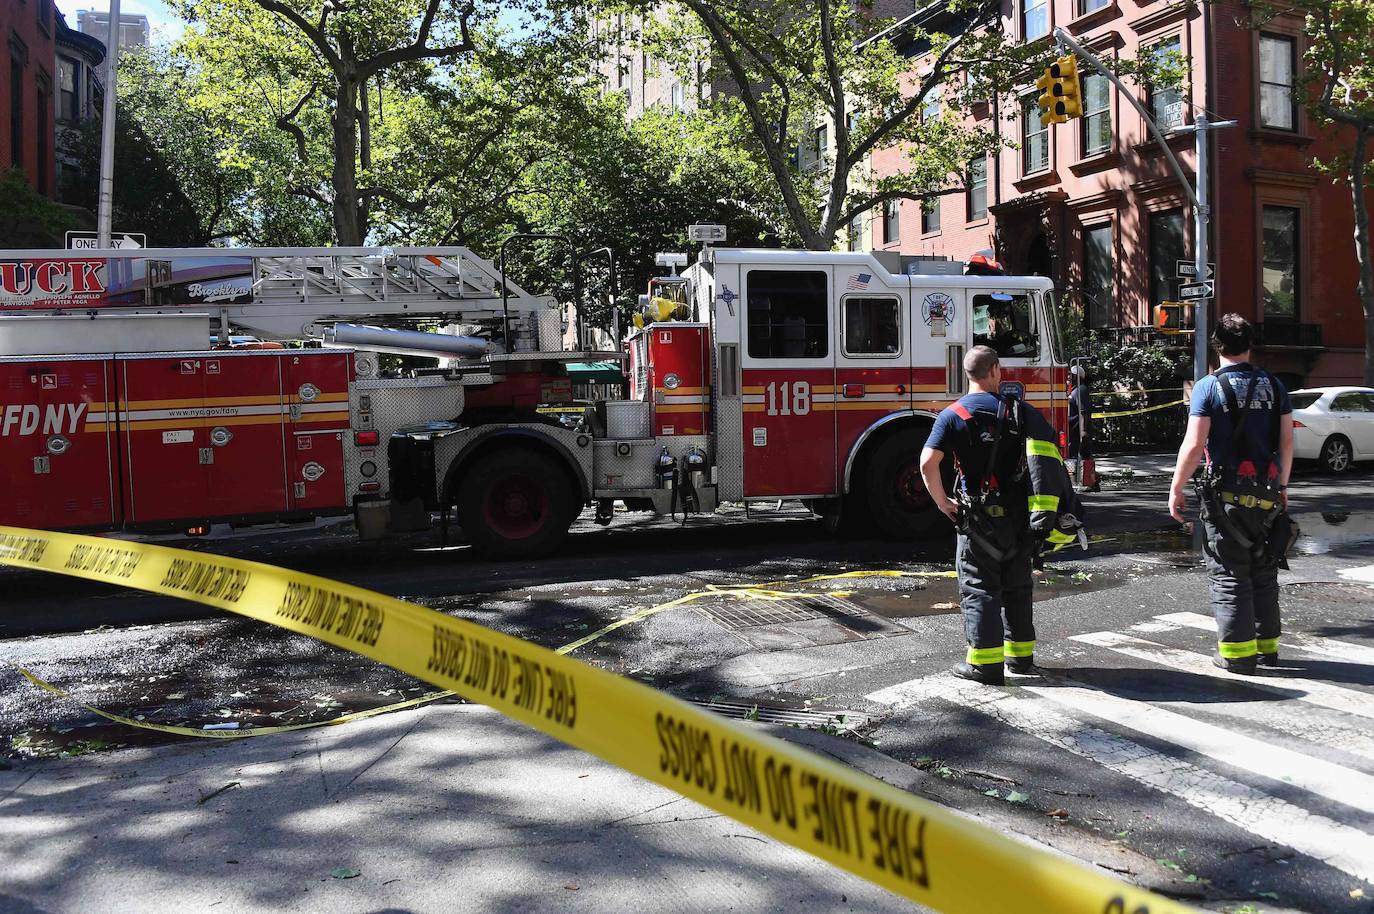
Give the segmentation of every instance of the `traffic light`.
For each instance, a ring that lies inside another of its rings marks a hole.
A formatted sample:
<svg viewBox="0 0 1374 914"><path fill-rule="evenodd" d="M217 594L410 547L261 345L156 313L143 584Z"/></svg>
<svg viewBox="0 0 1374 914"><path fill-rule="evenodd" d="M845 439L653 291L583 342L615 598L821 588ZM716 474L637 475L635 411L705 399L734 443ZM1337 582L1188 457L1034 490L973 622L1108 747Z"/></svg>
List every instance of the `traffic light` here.
<svg viewBox="0 0 1374 914"><path fill-rule="evenodd" d="M1041 112L1041 124L1062 123L1069 119L1082 116L1081 90L1078 75L1076 58L1072 55L1065 55L1055 60L1037 81L1036 85L1041 91L1038 101Z"/></svg>
<svg viewBox="0 0 1374 914"><path fill-rule="evenodd" d="M1162 333L1171 334L1191 329L1191 315L1187 303L1175 301L1165 301L1154 307L1154 324L1156 329Z"/></svg>

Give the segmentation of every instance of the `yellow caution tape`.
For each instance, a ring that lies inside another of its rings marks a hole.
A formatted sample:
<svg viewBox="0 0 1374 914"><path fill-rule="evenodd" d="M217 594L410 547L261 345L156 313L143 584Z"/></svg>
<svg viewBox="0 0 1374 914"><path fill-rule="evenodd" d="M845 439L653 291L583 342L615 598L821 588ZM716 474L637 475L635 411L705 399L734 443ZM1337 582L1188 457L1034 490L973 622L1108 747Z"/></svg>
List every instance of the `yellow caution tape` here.
<svg viewBox="0 0 1374 914"><path fill-rule="evenodd" d="M1094 392L1089 395L1095 399L1105 399L1113 397L1127 397L1139 394L1158 393L1179 393L1182 389L1180 385L1168 388L1138 389L1125 389L1106 392Z"/></svg>
<svg viewBox="0 0 1374 914"><path fill-rule="evenodd" d="M931 802L640 684L514 637L358 587L249 561L152 545L0 526L0 562L120 585L210 605L309 636L368 657L485 704L544 733L589 752L913 900L951 914L1014 912L1176 914L1190 909L1011 838Z"/></svg>
<svg viewBox="0 0 1374 914"><path fill-rule="evenodd" d="M1092 413L1090 418L1095 419L1115 418L1143 414L1187 404L1188 400L1181 399L1134 410L1110 412Z"/></svg>

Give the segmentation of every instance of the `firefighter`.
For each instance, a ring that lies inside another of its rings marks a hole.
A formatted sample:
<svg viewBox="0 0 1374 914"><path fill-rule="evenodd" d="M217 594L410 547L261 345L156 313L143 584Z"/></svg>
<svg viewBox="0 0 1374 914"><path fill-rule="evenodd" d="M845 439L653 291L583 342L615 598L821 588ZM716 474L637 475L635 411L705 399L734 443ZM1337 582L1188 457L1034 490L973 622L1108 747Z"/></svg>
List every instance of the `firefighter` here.
<svg viewBox="0 0 1374 914"><path fill-rule="evenodd" d="M1099 491L1092 451L1092 428L1090 386L1085 368L1080 364L1070 368L1069 382L1070 386L1068 420L1068 456L1075 461L1076 474L1085 491Z"/></svg>
<svg viewBox="0 0 1374 914"><path fill-rule="evenodd" d="M1074 535L1057 529L1062 499L1073 498L1051 428L1034 408L1011 396L1000 396L1001 370L996 352L988 346L973 346L962 363L971 391L939 414L920 457L921 474L935 503L958 527L956 559L961 605L968 645L966 660L953 668L954 675L988 685L1004 685L1006 671L1026 675L1034 672L1033 654L1036 636L1032 616L1032 565L1038 539L1047 538L1057 544ZM947 454L953 454L958 472L955 487L956 501L949 498L939 469ZM1034 454L1035 460L1057 462L1057 476L1042 466L1032 467L1022 454ZM1057 494L1036 494L1031 483L1038 477ZM1034 512L1040 534L1031 531Z"/></svg>
<svg viewBox="0 0 1374 914"><path fill-rule="evenodd" d="M1206 465L1196 485L1204 533L1211 601L1218 627L1218 651L1213 664L1234 673L1254 674L1258 665L1277 665L1280 630L1277 572L1286 544L1271 544L1274 521L1287 508L1287 488L1293 457L1293 422L1288 394L1277 378L1250 364L1252 329L1248 321L1233 312L1220 318L1210 344L1219 356L1220 368L1194 385L1187 429L1179 453L1169 498L1170 513L1177 521L1184 522L1185 487L1205 453Z"/></svg>

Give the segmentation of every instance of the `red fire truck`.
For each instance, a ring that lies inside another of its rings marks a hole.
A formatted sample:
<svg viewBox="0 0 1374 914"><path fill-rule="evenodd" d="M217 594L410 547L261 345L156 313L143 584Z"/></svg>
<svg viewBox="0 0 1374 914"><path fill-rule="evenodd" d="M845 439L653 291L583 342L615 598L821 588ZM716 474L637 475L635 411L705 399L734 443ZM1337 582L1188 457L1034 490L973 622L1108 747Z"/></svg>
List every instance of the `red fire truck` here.
<svg viewBox="0 0 1374 914"><path fill-rule="evenodd" d="M1005 379L1064 429L1066 365L1047 278L908 274L883 255L707 247L690 269L652 282L645 313L669 319L639 321L622 346L594 346L569 309L505 281L491 265L462 248L221 249L0 253L0 523L56 529L156 531L356 513L364 535L455 520L468 540L491 555L526 556L549 552L588 504L606 521L615 502L674 514L714 511L720 503L801 499L823 514L858 513L888 537L917 537L938 523L916 469L917 453L936 412L965 390L960 363L967 347L985 342L1001 353ZM629 398L575 403L568 365L610 360L625 364ZM429 356L431 368L382 371L384 353Z"/></svg>

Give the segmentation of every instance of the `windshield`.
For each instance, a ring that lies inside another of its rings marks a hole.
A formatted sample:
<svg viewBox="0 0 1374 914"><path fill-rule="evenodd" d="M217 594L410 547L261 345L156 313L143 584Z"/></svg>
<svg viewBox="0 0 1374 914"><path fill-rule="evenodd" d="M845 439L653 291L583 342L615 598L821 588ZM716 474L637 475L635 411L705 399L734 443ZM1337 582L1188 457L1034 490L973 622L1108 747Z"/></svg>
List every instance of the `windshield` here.
<svg viewBox="0 0 1374 914"><path fill-rule="evenodd" d="M1057 364L1064 364L1068 362L1060 319L1059 309L1056 301L1053 292L1044 292L1042 299L1044 309L1043 313L1048 315L1048 337L1051 349L1051 360Z"/></svg>
<svg viewBox="0 0 1374 914"><path fill-rule="evenodd" d="M1323 396L1320 392L1298 392L1290 395L1291 406L1295 409L1300 409L1308 407L1312 405Z"/></svg>

